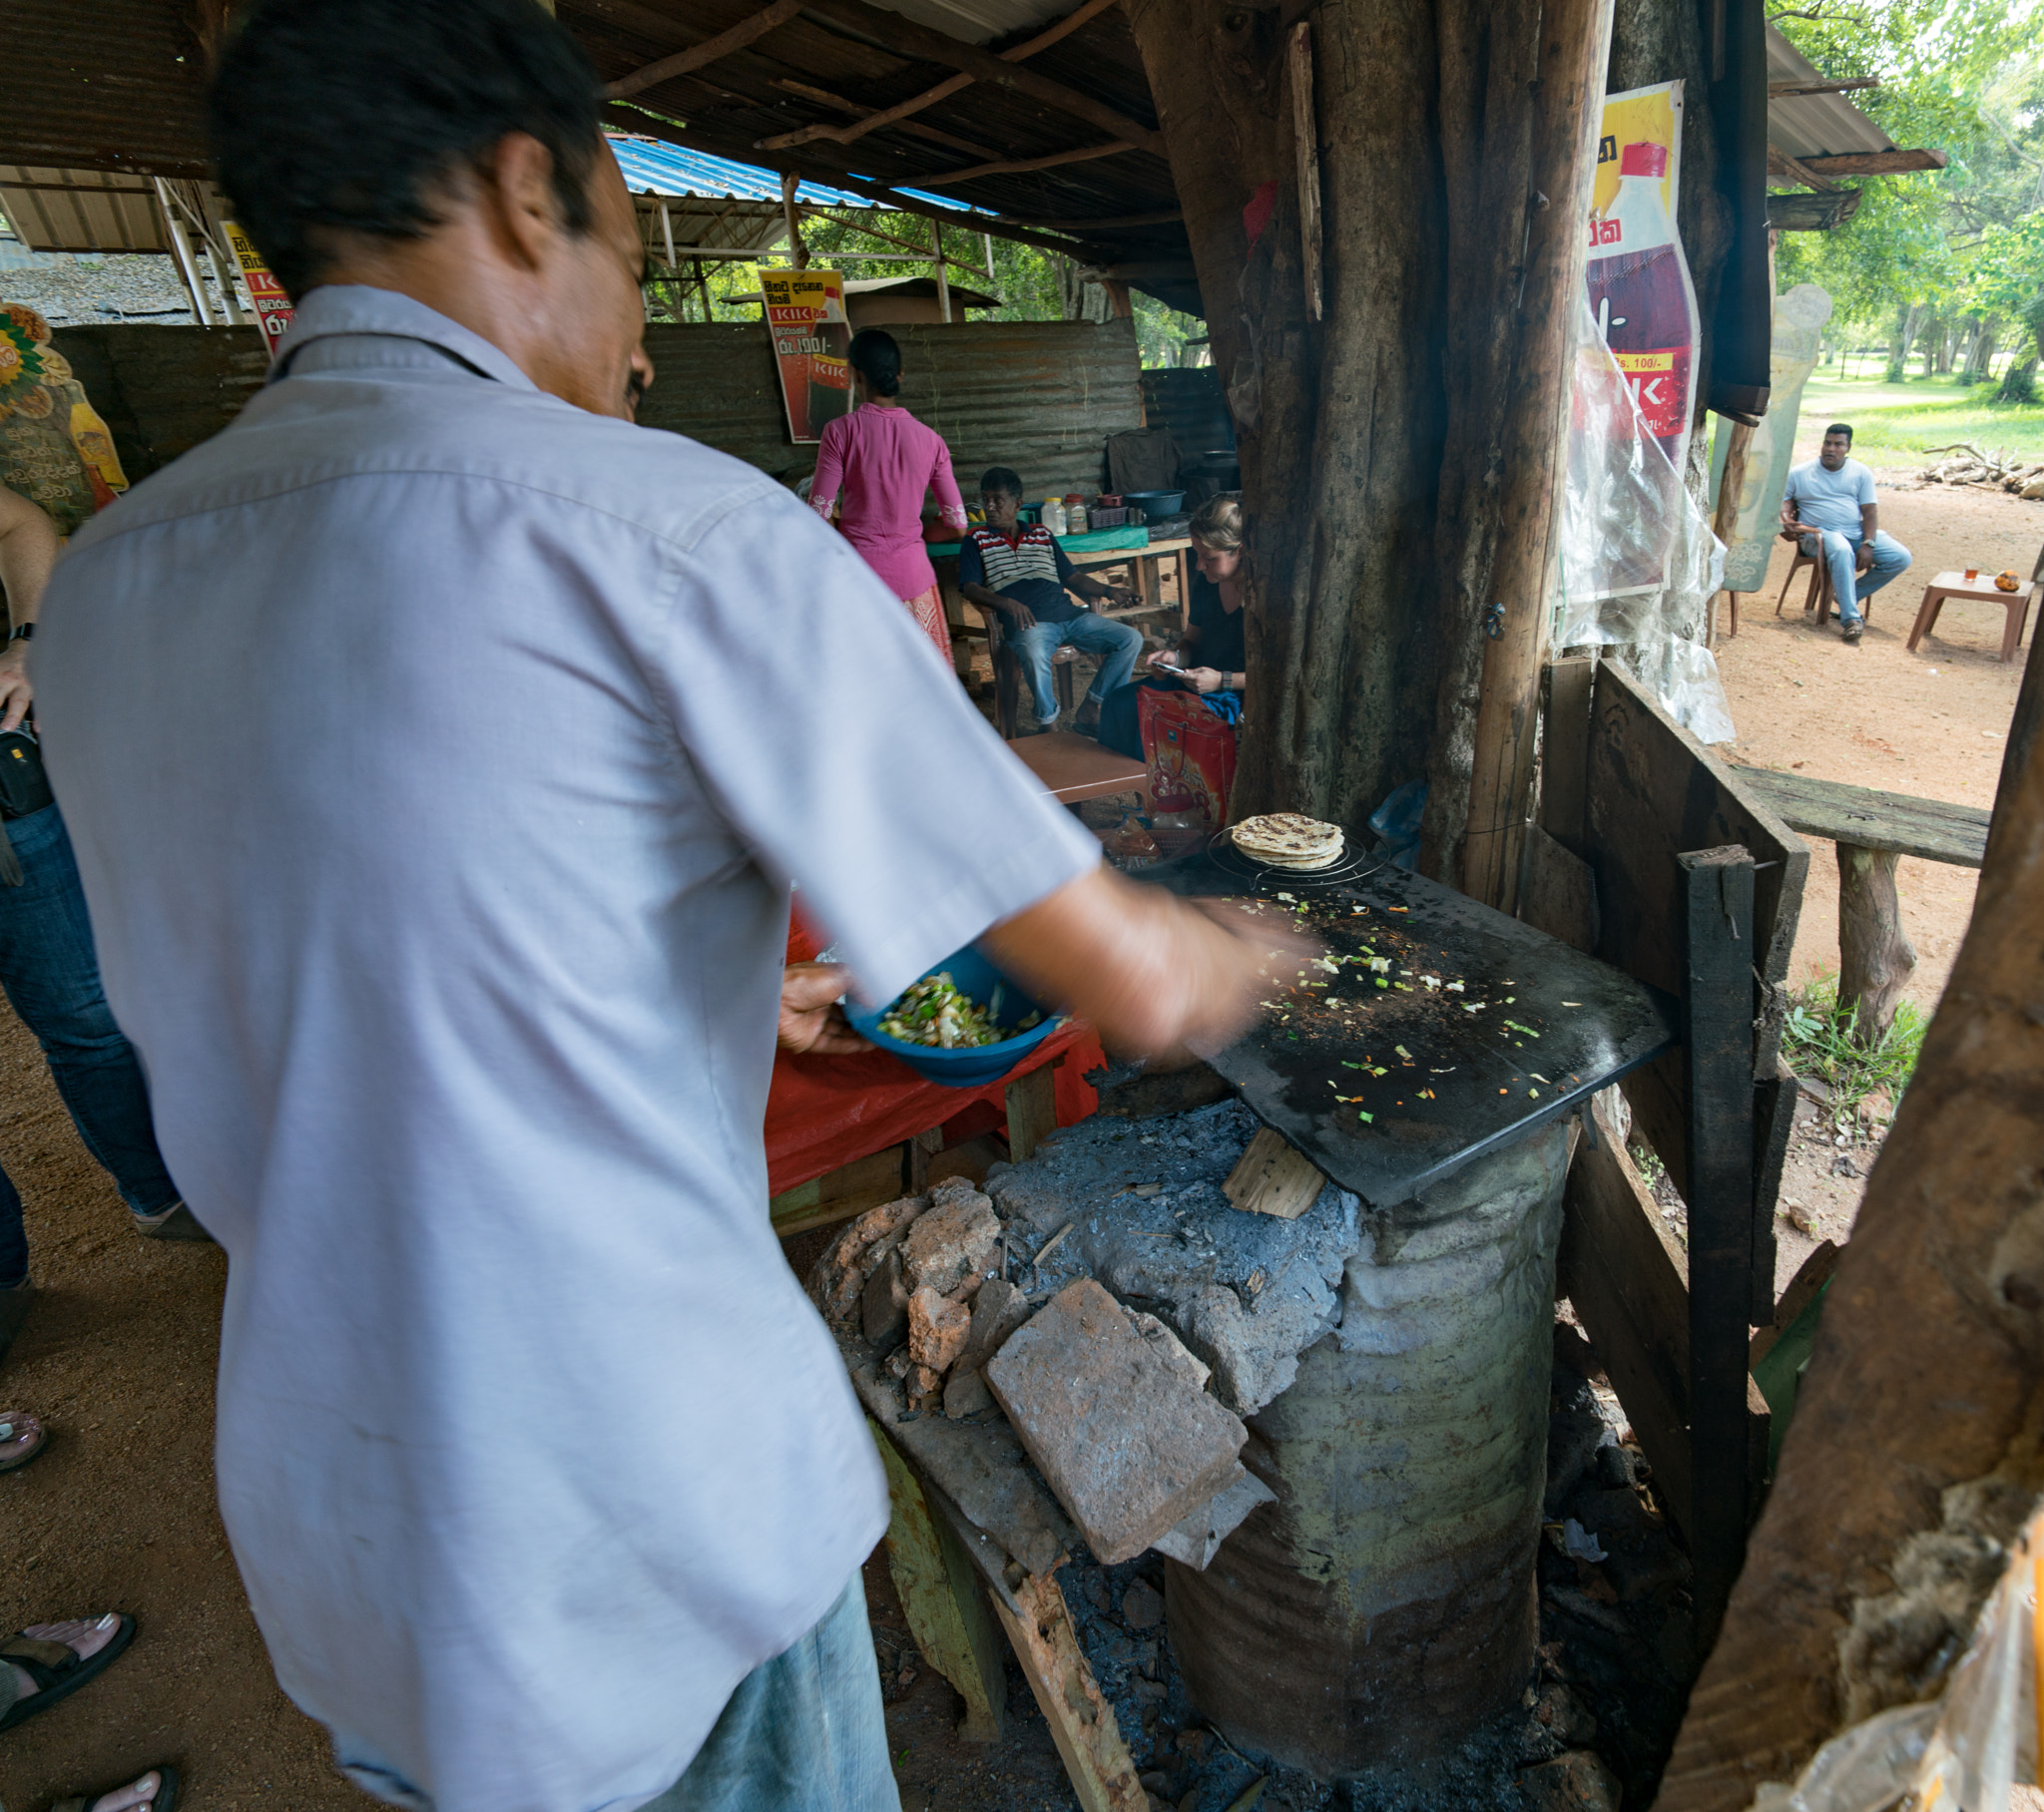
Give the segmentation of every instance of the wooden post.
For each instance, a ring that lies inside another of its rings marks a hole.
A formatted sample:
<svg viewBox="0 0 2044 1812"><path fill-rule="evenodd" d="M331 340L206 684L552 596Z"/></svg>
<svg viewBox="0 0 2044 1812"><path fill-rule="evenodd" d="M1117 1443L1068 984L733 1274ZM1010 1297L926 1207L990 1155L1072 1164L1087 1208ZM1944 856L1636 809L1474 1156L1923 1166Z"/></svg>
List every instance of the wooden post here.
<svg viewBox="0 0 2044 1812"><path fill-rule="evenodd" d="M1005 1091L1007 1131L1011 1160L1018 1163L1026 1160L1040 1143L1056 1130L1054 1069L1061 1059L1044 1065L1009 1083Z"/></svg>
<svg viewBox="0 0 2044 1812"><path fill-rule="evenodd" d="M996 1599L993 1606L1018 1654L1084 1812L1145 1812L1151 1802L1137 1775L1112 1708L1101 1693L1082 1651L1054 1574L1030 1576L1015 1591L1020 1614Z"/></svg>
<svg viewBox="0 0 2044 1812"><path fill-rule="evenodd" d="M924 1658L958 1691L966 1707L957 1733L967 1742L998 1742L1005 1734L1006 1683L999 1642L970 1560L946 1519L932 1515L918 1479L878 1426L868 1420L888 1478L891 1514L885 1545L890 1573L912 1633Z"/></svg>
<svg viewBox="0 0 2044 1812"><path fill-rule="evenodd" d="M1690 1304L1690 1422L1693 1492L1691 1539L1699 1641L1711 1641L1743 1560L1748 1513L1748 1375L1754 1196L1754 861L1742 846L1679 855L1683 879L1687 955L1685 987Z"/></svg>
<svg viewBox="0 0 2044 1812"><path fill-rule="evenodd" d="M1728 433L1726 462L1721 475L1717 504L1714 512L1713 531L1729 548L1743 497L1748 459L1754 432L1754 425L1741 421L1732 421ZM1708 638L1713 646L1718 641L1716 607L1714 599ZM1731 635L1737 635L1737 601L1731 605Z"/></svg>
<svg viewBox="0 0 2044 1812"><path fill-rule="evenodd" d="M2037 1408L2044 1385L2044 1172L2039 1162L2044 1111L2044 744L2003 785L1968 932L1834 1276L1774 1485L1718 1642L1695 1689L1656 1803L1657 1812L1745 1812L1760 1780L1792 1781L1822 1741L1896 1698L1896 1666L1907 1667L1906 1700L1941 1692L1997 1566L1987 1544L2008 1542L2034 1500L2038 1479ZM1963 1565L1938 1565L1955 1548L1969 1556Z"/></svg>
<svg viewBox="0 0 2044 1812"><path fill-rule="evenodd" d="M1840 842L1836 846L1839 881L1839 925L1840 969L1837 987L1837 1010L1855 1012L1854 1039L1864 1047L1876 1045L1892 1025L1898 1000L1916 964L1916 954L1901 926L1895 876L1898 854L1891 850L1874 850Z"/></svg>
<svg viewBox="0 0 2044 1812"><path fill-rule="evenodd" d="M952 313L948 278L944 260L941 223L933 220L931 224L933 250L935 261L935 274L941 321L947 324L952 321Z"/></svg>
<svg viewBox="0 0 2044 1812"><path fill-rule="evenodd" d="M1518 338L1503 360L1508 399L1490 447L1465 449L1461 483L1475 488L1457 500L1443 525L1445 552L1474 594L1459 601L1482 625L1473 650L1479 677L1466 792L1455 782L1467 708L1465 683L1444 676L1435 722L1425 843L1440 878L1510 915L1517 911L1537 744L1539 691L1559 565L1560 487L1574 366L1573 324L1584 277L1588 215L1612 18L1611 0L1559 0L1540 17L1538 89L1529 177L1540 203L1529 217L1516 296L1498 295L1497 308L1512 309ZM1471 427L1493 401L1471 396ZM1500 470L1487 485L1474 475L1493 458Z"/></svg>
<svg viewBox="0 0 2044 1812"><path fill-rule="evenodd" d="M801 236L795 199L800 179L792 173L782 173L780 180L782 210L792 268L799 270L807 267L808 256L805 244Z"/></svg>

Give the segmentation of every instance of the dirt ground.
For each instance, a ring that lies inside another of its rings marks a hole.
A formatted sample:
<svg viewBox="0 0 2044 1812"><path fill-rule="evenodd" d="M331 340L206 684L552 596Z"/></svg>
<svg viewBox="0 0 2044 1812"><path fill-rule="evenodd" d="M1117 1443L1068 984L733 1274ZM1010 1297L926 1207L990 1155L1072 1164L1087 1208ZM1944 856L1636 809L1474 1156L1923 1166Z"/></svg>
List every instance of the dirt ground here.
<svg viewBox="0 0 2044 1812"><path fill-rule="evenodd" d="M185 1769L190 1812L346 1812L370 1804L330 1769L321 1733L276 1690L215 1512L211 1473L211 1390L226 1264L213 1247L153 1244L133 1236L115 1190L80 1147L30 1036L0 1007L0 1156L24 1193L41 1297L0 1378L0 1406L34 1409L56 1429L50 1453L24 1472L0 1478L0 1629L117 1606L139 1617L137 1644L105 1677L57 1709L0 1738L0 1799L15 1812L38 1812L60 1793L114 1784L166 1759ZM1856 650L1804 627L1793 601L1779 620L1772 609L1789 555L1779 552L1768 592L1746 601L1740 635L1720 651L1740 736L1733 759L1981 806L1990 805L2019 672L1998 662L1999 616L1981 607L1948 606L1939 633L1912 657L1902 647L1924 581L1941 568L1977 564L2028 572L2044 534L2044 505L1934 488L1880 491L1883 525L1914 551L1916 567L1877 598L1867 638ZM955 1742L950 1688L914 1655L881 1565L867 1575L905 1808L1029 1812L1072 1804L1042 1719L1017 1680L1009 1693L1013 1736L996 1754L974 1754ZM1800 1130L1785 1194L1804 1206L1809 1235L1783 1221L1785 1277L1817 1237L1844 1237L1873 1147L1838 1148L1813 1118ZM1941 990L1972 904L1972 872L1905 860L1899 874L1905 925L1921 959L1909 993L1928 1011ZM1835 871L1828 845L1815 845L1794 962L1796 979L1836 966ZM1832 1173L1841 1155L1856 1174Z"/></svg>

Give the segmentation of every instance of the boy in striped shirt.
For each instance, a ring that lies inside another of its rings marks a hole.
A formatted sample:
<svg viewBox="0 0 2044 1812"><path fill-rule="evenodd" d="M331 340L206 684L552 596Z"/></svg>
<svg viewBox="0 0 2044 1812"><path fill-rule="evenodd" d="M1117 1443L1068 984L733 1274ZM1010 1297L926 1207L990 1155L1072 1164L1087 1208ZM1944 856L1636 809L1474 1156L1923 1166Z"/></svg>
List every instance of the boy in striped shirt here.
<svg viewBox="0 0 2044 1812"><path fill-rule="evenodd" d="M995 466L981 477L981 500L985 525L968 531L960 549L958 577L962 595L983 610L1000 614L1007 638L1020 659L1032 692L1035 723L1022 725L1022 734L1054 728L1059 711L1051 680L1052 654L1064 644L1100 658L1100 671L1074 718L1075 729L1097 728L1103 698L1116 687L1130 682L1142 644L1142 634L1131 625L1099 617L1067 596L1134 604L1136 595L1127 588L1104 585L1077 572L1052 532L1042 526L1017 524L1023 483L1012 469Z"/></svg>

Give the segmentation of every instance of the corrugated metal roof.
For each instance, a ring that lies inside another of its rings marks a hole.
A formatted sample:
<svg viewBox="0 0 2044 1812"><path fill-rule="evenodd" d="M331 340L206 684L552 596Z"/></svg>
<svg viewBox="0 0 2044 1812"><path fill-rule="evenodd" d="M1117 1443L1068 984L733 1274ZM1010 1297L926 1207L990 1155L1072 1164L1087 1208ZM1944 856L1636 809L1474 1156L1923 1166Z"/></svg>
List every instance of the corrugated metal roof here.
<svg viewBox="0 0 2044 1812"><path fill-rule="evenodd" d="M782 195L778 173L684 148L659 140L613 133L607 135L630 189L636 194L726 198L772 203L777 210ZM864 199L806 181L797 188L797 200L811 206L866 209L875 206Z"/></svg>
<svg viewBox="0 0 2044 1812"><path fill-rule="evenodd" d="M1894 142L1875 123L1840 94L1773 97L1769 104L1769 140L1774 149L1795 159L1895 150ZM1768 76L1771 83L1823 81L1826 76L1798 52L1786 36L1771 24L1767 28Z"/></svg>
<svg viewBox="0 0 2044 1812"><path fill-rule="evenodd" d="M37 251L86 251L93 250L164 251L169 248L152 181L139 176L38 166L0 165L0 209L24 244Z"/></svg>
<svg viewBox="0 0 2044 1812"><path fill-rule="evenodd" d="M1070 8L1066 0L876 0L876 4L963 41L982 44L1028 29L1041 29Z"/></svg>
<svg viewBox="0 0 2044 1812"><path fill-rule="evenodd" d="M0 41L5 43L5 107L0 107L0 162L69 169L133 171L199 179L207 174L202 51L173 0L64 0L60 3L0 0Z"/></svg>

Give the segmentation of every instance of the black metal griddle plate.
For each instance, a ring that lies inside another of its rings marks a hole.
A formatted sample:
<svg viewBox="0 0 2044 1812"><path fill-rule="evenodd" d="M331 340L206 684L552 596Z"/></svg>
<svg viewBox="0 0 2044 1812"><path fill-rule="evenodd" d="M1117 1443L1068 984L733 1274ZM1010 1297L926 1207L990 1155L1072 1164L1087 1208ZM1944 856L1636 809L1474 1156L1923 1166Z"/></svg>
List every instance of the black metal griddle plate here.
<svg viewBox="0 0 2044 1812"><path fill-rule="evenodd" d="M1246 1037L1211 1061L1252 1107L1339 1183L1380 1208L1398 1204L1471 1159L1580 1107L1590 1095L1678 1042L1678 1005L1671 998L1520 922L1425 878L1388 865L1368 867L1341 886L1306 889L1292 876L1202 853L1150 869L1142 876L1182 894L1250 898L1273 927L1295 928L1321 941L1338 969L1277 962L1261 1020Z"/></svg>

